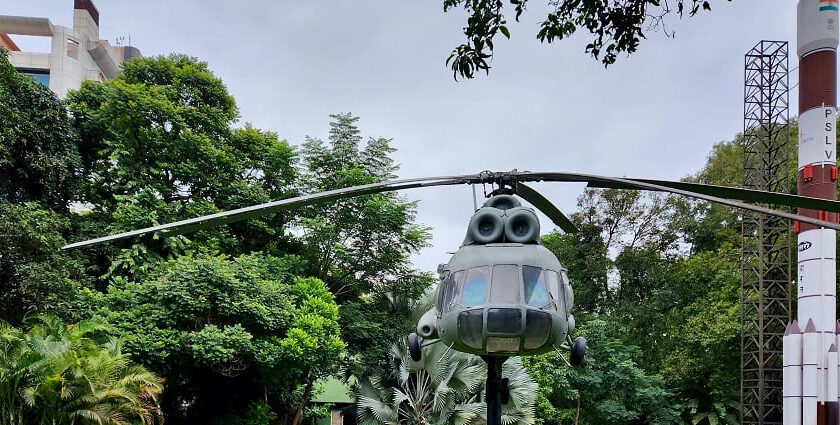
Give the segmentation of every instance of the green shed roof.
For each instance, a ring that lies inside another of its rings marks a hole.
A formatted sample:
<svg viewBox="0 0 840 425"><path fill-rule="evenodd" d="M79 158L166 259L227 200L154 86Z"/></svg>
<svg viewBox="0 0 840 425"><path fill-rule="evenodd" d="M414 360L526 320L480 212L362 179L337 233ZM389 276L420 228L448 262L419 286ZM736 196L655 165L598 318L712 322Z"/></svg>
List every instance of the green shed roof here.
<svg viewBox="0 0 840 425"><path fill-rule="evenodd" d="M341 403L350 404L355 402L355 399L351 396L349 388L345 383L340 380L333 377L325 377L315 382L315 386L321 389L320 394L312 398L312 402L323 403Z"/></svg>

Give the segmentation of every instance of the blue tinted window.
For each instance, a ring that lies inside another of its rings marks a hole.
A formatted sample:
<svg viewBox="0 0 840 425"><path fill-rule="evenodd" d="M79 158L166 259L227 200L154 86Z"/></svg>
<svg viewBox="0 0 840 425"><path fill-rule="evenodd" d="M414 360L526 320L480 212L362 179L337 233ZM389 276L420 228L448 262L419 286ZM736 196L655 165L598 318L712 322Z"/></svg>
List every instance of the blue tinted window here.
<svg viewBox="0 0 840 425"><path fill-rule="evenodd" d="M29 72L21 72L21 74L28 76L34 79L38 82L46 86L49 86L49 82L50 78L49 74L45 74Z"/></svg>
<svg viewBox="0 0 840 425"><path fill-rule="evenodd" d="M528 266L523 266L523 270L524 294L526 303L531 306L538 307L544 307L549 305L550 301L546 284L544 271L540 268Z"/></svg>
<svg viewBox="0 0 840 425"><path fill-rule="evenodd" d="M460 300L460 304L467 306L475 306L484 304L485 300L486 288L489 281L490 271L489 266L473 268L469 270L466 275Z"/></svg>

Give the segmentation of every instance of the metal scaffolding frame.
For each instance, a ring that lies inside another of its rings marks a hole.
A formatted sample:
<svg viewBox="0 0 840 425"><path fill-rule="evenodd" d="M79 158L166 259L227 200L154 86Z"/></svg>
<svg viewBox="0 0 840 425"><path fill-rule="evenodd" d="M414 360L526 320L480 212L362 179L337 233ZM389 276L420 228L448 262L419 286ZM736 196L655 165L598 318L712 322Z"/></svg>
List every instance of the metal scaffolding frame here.
<svg viewBox="0 0 840 425"><path fill-rule="evenodd" d="M742 215L741 285L741 382L740 389L741 411L741 424L782 424L782 337L791 312L790 224L788 220L754 213L746 213ZM790 187L788 143L789 135L789 109L788 42L762 40L745 54L744 118L743 137L743 188L788 193Z"/></svg>

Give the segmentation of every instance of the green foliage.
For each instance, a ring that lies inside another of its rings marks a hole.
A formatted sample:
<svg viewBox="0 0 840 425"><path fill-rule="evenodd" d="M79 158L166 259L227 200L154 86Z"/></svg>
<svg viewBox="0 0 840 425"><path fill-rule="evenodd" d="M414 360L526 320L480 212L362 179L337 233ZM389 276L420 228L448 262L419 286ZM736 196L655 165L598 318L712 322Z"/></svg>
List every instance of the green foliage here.
<svg viewBox="0 0 840 425"><path fill-rule="evenodd" d="M260 203L289 196L295 177L295 155L293 149L273 133L257 130L249 125L236 129L231 128L238 116L234 101L221 81L210 72L205 63L183 55L172 55L168 57L137 58L125 63L123 72L115 79L101 84L88 82L69 96L70 108L81 136L85 200L93 205L94 216L103 221L98 230L121 231ZM148 237L125 249L110 266L111 274L133 276L144 263L153 263L194 250L199 246L210 246L230 254L273 248L282 243L285 220L281 214L195 234L187 238L156 239Z"/></svg>
<svg viewBox="0 0 840 425"><path fill-rule="evenodd" d="M0 199L11 202L40 202L47 207L60 211L65 210L69 201L75 200L78 182L76 171L81 164L75 131L62 101L58 100L48 88L29 77L19 74L9 62L5 51L0 48L0 135Z"/></svg>
<svg viewBox="0 0 840 425"><path fill-rule="evenodd" d="M177 406L189 405L189 409L183 414L192 421L206 421L229 410L244 409L257 394L268 395L273 406L282 411L306 402L297 392L304 386L333 369L343 350L343 344L339 338L338 309L332 296L319 279L297 277L298 260L294 257L279 258L263 255L246 255L230 259L224 256L201 254L193 256L183 256L162 264L149 280L142 282L115 281L104 300L108 318L125 337L127 351L168 378L171 390L163 398L170 410L178 412ZM239 388L239 394L228 396L216 395L211 391L192 392L191 388L199 385Z"/></svg>
<svg viewBox="0 0 840 425"><path fill-rule="evenodd" d="M253 402L247 409L243 415L239 416L229 413L216 418L211 423L211 425L270 425L276 421L278 417L267 403L261 402Z"/></svg>
<svg viewBox="0 0 840 425"><path fill-rule="evenodd" d="M680 412L672 406L672 394L667 390L662 376L647 373L639 364L646 358L637 346L628 344L621 339L622 330L618 323L588 317L583 319L579 334L585 336L589 342L588 352L583 366L575 368L564 367L561 359L555 353L525 358L526 369L539 385L537 400L537 416L543 424L573 423L598 424L604 423L619 424L643 423L658 424L681 424Z"/></svg>
<svg viewBox="0 0 840 425"><path fill-rule="evenodd" d="M675 287L670 301L679 306L673 309L668 319L666 332L670 341L662 347L666 353L662 365L662 372L670 384L680 388L684 394L689 395L706 405L712 402L726 402L737 398L739 371L739 340L741 327L738 292L740 285L736 252L730 252L728 258L711 253L698 254L674 266L672 274Z"/></svg>
<svg viewBox="0 0 840 425"><path fill-rule="evenodd" d="M725 402L719 402L713 403L709 410L702 411L698 406L698 400L690 400L686 405L686 415L689 417L691 425L699 425L703 424L714 425L722 424L729 425L739 425L740 405L738 401L732 400Z"/></svg>
<svg viewBox="0 0 840 425"><path fill-rule="evenodd" d="M597 368L599 344L606 341L614 352L623 343L628 351L600 360L607 365L629 358L644 375L657 378L615 385L610 380L621 380L616 376L595 375L592 380L576 377L573 369L568 377L558 376L539 381L548 385L551 395L537 402L548 423L578 420L586 423L610 421L653 421L632 408L645 403L637 400L627 404L633 397L610 388L643 388L650 384L659 390L671 389L655 406L669 406L658 420L673 421L675 415L687 421L702 413L705 421L723 420L725 415L717 415L716 405L726 405L737 398L740 319L738 298L740 225L737 214L729 209L664 197L644 197L637 194L605 190L591 190L579 198L579 211L572 215L583 232L575 235L550 234L543 238L544 245L557 254L569 271L578 302L578 322L583 326L582 333L592 332L591 326L608 324L616 330L590 338L591 366ZM732 154L732 150L720 144L701 175L732 175L724 167L741 163L718 156ZM681 400L692 400L698 409L691 413ZM610 411L587 412L591 403ZM606 398L620 396L620 408ZM608 365L605 375L622 369ZM637 354L637 345L645 348L644 358ZM576 403L578 393L581 397L580 417ZM596 315L580 317L582 312Z"/></svg>
<svg viewBox="0 0 840 425"><path fill-rule="evenodd" d="M81 290L86 279L82 263L59 249L66 243L62 234L70 229L70 220L65 216L34 203L11 204L0 200L0 305L4 306L0 313L0 319L15 324L20 323L25 314L33 312L51 312L67 319L84 317L90 310L84 307L86 296Z"/></svg>
<svg viewBox="0 0 840 425"><path fill-rule="evenodd" d="M411 329L408 320L394 322L393 317L407 317L408 302L419 297L432 282L431 276L414 271L409 257L427 245L429 229L415 224L415 204L392 193L365 196L311 207L302 211L299 226L303 229L302 254L306 261L306 274L322 279L341 305L342 338L346 341L353 359L350 363L354 372L359 372L378 362L388 349L388 343L404 336ZM394 150L389 139L371 137L362 147L362 137L357 126L358 118L348 114L332 115L328 142L310 138L303 144L300 155L302 166L302 192L310 193L378 182L393 178L398 168L389 156Z"/></svg>
<svg viewBox="0 0 840 425"><path fill-rule="evenodd" d="M83 274L83 264L70 256L57 250L71 230L71 223L68 217L68 203L77 199L79 179L76 173L81 164L77 136L63 102L55 98L48 88L26 76L19 74L9 62L4 51L0 49L0 152L0 304L4 307L0 313L0 319L18 325L27 312L52 312L65 318L78 317L88 311L79 308L80 290L87 279Z"/></svg>
<svg viewBox="0 0 840 425"><path fill-rule="evenodd" d="M701 10L711 10L710 2L706 0L677 0L671 4L657 0L608 1L591 0L559 0L548 2L549 12L541 24L536 37L542 42L548 43L569 38L580 29L585 29L593 37L584 50L607 66L614 63L620 54L630 54L636 51L647 30L661 31L668 36L674 36L665 30L664 21L673 11L681 18L685 14L693 16ZM463 8L468 15L467 24L462 30L467 40L453 50L447 61L453 72L453 77L473 78L475 73L481 71L489 72L494 50L494 41L500 32L506 39L511 37L504 11L507 1L501 0L443 0L444 12L457 8ZM517 21L525 10L529 0L508 0ZM676 11L670 9L672 5L676 7Z"/></svg>
<svg viewBox="0 0 840 425"><path fill-rule="evenodd" d="M107 336L108 328L100 322L84 321L67 325L54 316L36 316L32 327L25 332L7 325L0 325L0 425L49 424L53 425L90 424L127 425L137 423L147 424L162 423L162 417L157 402L163 388L162 381L158 376L142 367L134 364L121 351L119 341Z"/></svg>
<svg viewBox="0 0 840 425"><path fill-rule="evenodd" d="M423 348L423 356L420 362L411 361L404 344L392 346L388 369L367 375L361 379L357 394L357 415L361 424L440 424L463 425L482 424L485 420L484 385L487 373L485 362L477 356L453 351L439 343ZM519 358L512 358L503 364L502 375L510 381L510 402L502 407L502 423L510 425L528 425L534 423L534 404L537 387L524 368Z"/></svg>
<svg viewBox="0 0 840 425"><path fill-rule="evenodd" d="M570 234L562 234L558 232L553 232L542 237L542 244L554 253L568 271L571 282L580 284L574 286L575 306L577 311L588 313L603 311L607 307L606 298L610 294L603 289L608 288L607 278L610 266L600 228L594 225L580 224L578 233Z"/></svg>

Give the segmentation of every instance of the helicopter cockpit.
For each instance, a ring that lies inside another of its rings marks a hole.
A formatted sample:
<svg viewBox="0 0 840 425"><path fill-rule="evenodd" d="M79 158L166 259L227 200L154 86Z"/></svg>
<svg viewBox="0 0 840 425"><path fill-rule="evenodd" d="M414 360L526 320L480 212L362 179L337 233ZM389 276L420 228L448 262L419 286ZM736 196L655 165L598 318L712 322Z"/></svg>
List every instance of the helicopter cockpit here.
<svg viewBox="0 0 840 425"><path fill-rule="evenodd" d="M534 354L555 350L566 342L567 336L574 327L574 319L570 312L573 306L573 293L565 270L552 252L539 243L539 222L533 210L521 206L516 198L509 195L498 195L491 198L471 218L465 241L448 263L439 267L440 281L436 293L436 304L418 323L417 334L426 341L439 341L457 350L480 355L502 356Z"/></svg>
<svg viewBox="0 0 840 425"><path fill-rule="evenodd" d="M451 273L447 279L442 282L436 306L439 312L446 312L456 303L462 306L471 307L483 305L487 302L498 303L519 304L521 299L525 305L541 309L550 308L565 312L573 304L572 291L564 268L559 271L539 268L535 266L508 264L498 264L491 266L480 266ZM500 282L521 279L521 289L511 285L505 285ZM492 291L491 282L495 282L496 292Z"/></svg>

